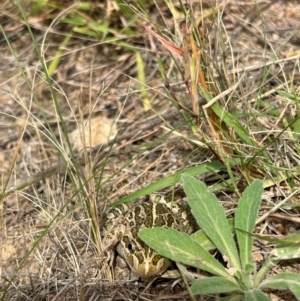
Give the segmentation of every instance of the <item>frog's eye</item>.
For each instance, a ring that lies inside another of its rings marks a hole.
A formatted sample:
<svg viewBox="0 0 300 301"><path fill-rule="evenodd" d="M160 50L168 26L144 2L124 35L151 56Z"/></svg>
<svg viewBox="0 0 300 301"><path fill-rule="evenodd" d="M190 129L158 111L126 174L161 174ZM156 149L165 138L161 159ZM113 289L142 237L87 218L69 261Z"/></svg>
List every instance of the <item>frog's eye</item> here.
<svg viewBox="0 0 300 301"><path fill-rule="evenodd" d="M125 249L132 254L133 254L136 248L134 244L133 242L132 244L132 240L129 237L125 235L125 237L124 235L122 239L123 243L123 248Z"/></svg>
<svg viewBox="0 0 300 301"><path fill-rule="evenodd" d="M128 250L131 251L133 250L133 246L130 242L127 246Z"/></svg>

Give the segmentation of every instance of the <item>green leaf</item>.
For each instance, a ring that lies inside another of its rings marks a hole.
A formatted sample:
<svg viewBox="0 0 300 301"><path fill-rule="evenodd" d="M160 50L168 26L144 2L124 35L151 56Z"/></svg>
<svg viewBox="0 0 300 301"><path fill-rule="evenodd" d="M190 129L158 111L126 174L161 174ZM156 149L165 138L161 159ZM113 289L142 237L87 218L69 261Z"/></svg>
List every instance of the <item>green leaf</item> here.
<svg viewBox="0 0 300 301"><path fill-rule="evenodd" d="M182 174L181 178L183 183L184 190L187 196L188 202L191 208L191 211L200 227L210 239L222 254L229 262L231 267L240 270L241 268L239 257L235 242L232 236L224 210L213 193L209 192L206 186L202 182L198 181L188 174Z"/></svg>
<svg viewBox="0 0 300 301"><path fill-rule="evenodd" d="M245 294L245 301L273 301L267 297L263 292L257 289L252 289L254 290L247 291Z"/></svg>
<svg viewBox="0 0 300 301"><path fill-rule="evenodd" d="M216 249L215 245L212 242L202 230L200 230L190 235L191 238L196 242L201 245L204 249L208 251Z"/></svg>
<svg viewBox="0 0 300 301"><path fill-rule="evenodd" d="M205 250L210 251L211 251L217 248L202 230L200 230L190 235L190 237L203 247ZM232 233L234 232L234 224L233 226L234 221L231 217L228 221L229 226Z"/></svg>
<svg viewBox="0 0 300 301"><path fill-rule="evenodd" d="M236 275L244 289L247 290L249 290L253 288L253 282L252 277L253 273L255 270L255 268L253 264L247 264L243 272L237 271Z"/></svg>
<svg viewBox="0 0 300 301"><path fill-rule="evenodd" d="M234 282L230 280L226 279L222 277L207 277L205 278L196 280L191 287L191 291L193 295L204 294L216 294L220 293L237 292L243 293L243 292L239 286Z"/></svg>
<svg viewBox="0 0 300 301"><path fill-rule="evenodd" d="M234 280L234 278L228 273L220 262L216 260L213 256L193 240L192 240L188 234L179 232L175 229L171 228L168 229L156 227L151 229L143 229L139 231L138 235L144 242L161 255L172 260L188 265L192 266L222 277Z"/></svg>
<svg viewBox="0 0 300 301"><path fill-rule="evenodd" d="M272 260L278 261L279 260L286 260L300 258L300 248L299 244L295 244L297 245L282 246L284 245L277 246L271 251Z"/></svg>
<svg viewBox="0 0 300 301"><path fill-rule="evenodd" d="M300 275L296 273L288 272L283 272L281 273L276 275L272 277L268 278L261 283L258 288L262 289L265 288L269 288L279 290L290 290L299 301L300 297Z"/></svg>
<svg viewBox="0 0 300 301"><path fill-rule="evenodd" d="M261 180L257 180L252 182L250 186L245 190L241 198L238 203L238 207L235 213L235 226L240 229L252 233L254 229L257 216L261 202L263 190L263 183ZM247 265L252 263L252 257L253 237L240 231L236 231L237 237L240 253L240 257L242 265L243 271Z"/></svg>

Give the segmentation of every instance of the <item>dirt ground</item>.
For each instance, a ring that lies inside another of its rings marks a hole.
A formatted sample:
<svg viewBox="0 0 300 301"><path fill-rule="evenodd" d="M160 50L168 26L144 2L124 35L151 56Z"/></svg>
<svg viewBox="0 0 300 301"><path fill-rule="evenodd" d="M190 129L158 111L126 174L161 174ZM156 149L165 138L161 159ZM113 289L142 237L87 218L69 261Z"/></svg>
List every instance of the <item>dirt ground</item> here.
<svg viewBox="0 0 300 301"><path fill-rule="evenodd" d="M170 53L156 40L147 33L141 19L135 36L127 36L120 31L112 41L93 38L75 33L66 45L62 46L62 42L71 30L71 26L57 21L50 25L51 20L42 15L29 16L29 23L42 55L49 66L57 54L57 49L61 47L61 58L51 77L57 104L53 100L35 46L16 6L7 1L0 5L0 23L13 51L1 32L0 101L0 168L3 192L13 192L3 198L1 209L1 269L0 290L5 300L189 300L187 293L177 284L173 289L171 281L159 279L150 285L146 283L116 283L115 287L100 272L101 254L93 236L101 235L101 229L95 230L90 222L90 210L94 212L99 224L108 204L177 171L214 158L214 154L207 148L189 143L179 135L171 134L166 135L168 129L183 122L182 116L172 107L159 70L157 54L170 66L169 83L176 85L181 77L172 70ZM227 71L245 70L239 89L242 98L250 103L256 93L263 93L288 81L283 75L299 79L300 31L300 4L298 0L289 1L253 0L241 1L223 1L220 10L228 61ZM138 78L136 55L125 43L140 49L146 72L147 95L153 107L146 111ZM167 6L158 8L151 4L152 20L174 31L174 24ZM218 39L212 18L207 18L205 26L209 33L211 47L215 50L216 60L220 59L218 49ZM109 17L110 26L122 27L126 22L116 5L112 5ZM299 271L299 261L294 261L277 269ZM64 127L69 134L70 142L74 149L75 159L68 149L68 143L63 135ZM293 296L273 293L272 300L294 300ZM201 15L199 1L190 1L197 13ZM212 1L202 0L203 9L210 10ZM283 225L291 231L299 226L293 222ZM177 96L185 101L186 91L180 91ZM108 1L103 4L103 10L108 12L107 6L114 1ZM31 10L27 2L22 2L26 12ZM276 62L272 68L266 68L269 62ZM185 135L187 129L183 126L180 134ZM82 125L86 123L90 124L84 132ZM167 188L163 193L169 194L173 188ZM267 77L268 84L260 87ZM84 150L92 147L91 154ZM275 97L270 99L277 105Z"/></svg>

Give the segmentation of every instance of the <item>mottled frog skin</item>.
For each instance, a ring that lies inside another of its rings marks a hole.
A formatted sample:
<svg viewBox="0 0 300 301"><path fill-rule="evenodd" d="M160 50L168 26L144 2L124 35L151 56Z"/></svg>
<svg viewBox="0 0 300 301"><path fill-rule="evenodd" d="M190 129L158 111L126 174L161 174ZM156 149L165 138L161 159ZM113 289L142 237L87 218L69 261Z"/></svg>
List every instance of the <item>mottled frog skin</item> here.
<svg viewBox="0 0 300 301"><path fill-rule="evenodd" d="M149 200L139 200L134 202L130 205L123 204L117 207L110 209L105 217L103 231L103 248L111 263L117 254L123 259L117 258L116 262L115 275L115 279L122 279L127 277L131 279L139 278L146 279L152 278L163 273L170 266L170 261L163 257L143 243L138 237L138 233L139 229L157 227L174 228L180 231L190 234L194 231L195 223L191 215L179 201L166 201L161 195L150 195ZM129 273L126 269L127 265L129 268Z"/></svg>

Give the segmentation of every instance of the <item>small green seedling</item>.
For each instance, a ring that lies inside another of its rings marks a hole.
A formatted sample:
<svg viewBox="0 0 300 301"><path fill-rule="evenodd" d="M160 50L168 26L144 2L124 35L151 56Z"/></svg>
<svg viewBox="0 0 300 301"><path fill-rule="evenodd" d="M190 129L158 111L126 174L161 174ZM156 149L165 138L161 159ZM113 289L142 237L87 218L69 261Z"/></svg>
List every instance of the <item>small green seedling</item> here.
<svg viewBox="0 0 300 301"><path fill-rule="evenodd" d="M252 234L261 202L263 190L263 181L255 180L244 192L239 202L234 218L234 229L230 224L223 209L215 195L209 191L205 185L188 174L183 174L181 178L191 211L202 230L190 236L173 229L158 228L144 229L139 232L139 237L152 248L162 255L176 262L197 268L207 272L212 275L192 281L190 292L194 295L203 294L223 294L221 300L271 300L262 290L267 289L290 290L299 301L300 297L300 274L289 272L281 273L263 280L269 270L281 260L292 257L300 258L299 243L286 245L280 244L273 250L258 272L252 260L253 236ZM227 263L225 268L209 251L212 243ZM207 236L210 242L206 246L203 242L203 236ZM286 258L286 254L292 255Z"/></svg>

